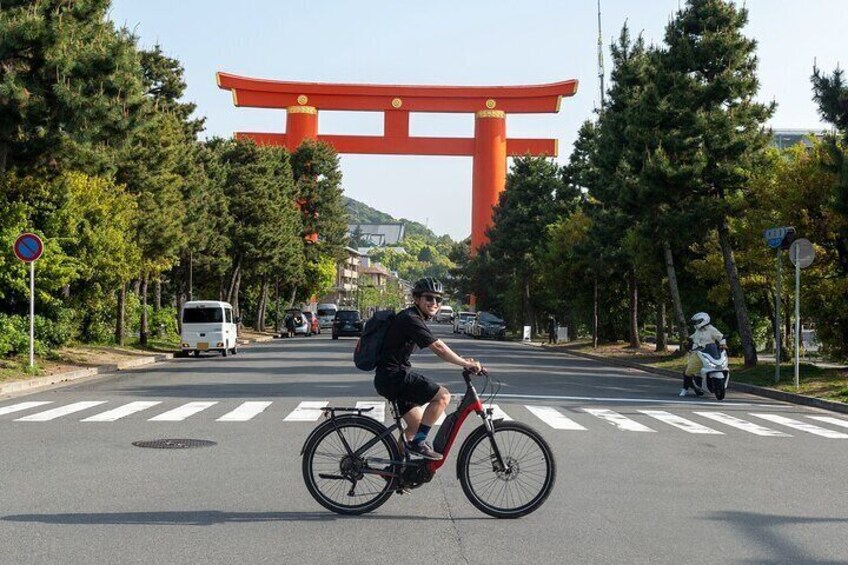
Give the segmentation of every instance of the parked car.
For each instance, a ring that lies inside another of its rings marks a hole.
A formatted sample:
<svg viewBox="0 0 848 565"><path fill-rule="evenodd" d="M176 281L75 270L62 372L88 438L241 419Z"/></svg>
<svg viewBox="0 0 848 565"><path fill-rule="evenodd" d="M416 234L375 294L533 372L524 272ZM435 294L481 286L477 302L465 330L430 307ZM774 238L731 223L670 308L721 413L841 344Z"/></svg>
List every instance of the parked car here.
<svg viewBox="0 0 848 565"><path fill-rule="evenodd" d="M435 321L438 323L447 323L452 321L454 316L454 312L452 307L444 305L440 308L435 317Z"/></svg>
<svg viewBox="0 0 848 565"><path fill-rule="evenodd" d="M360 314L357 310L340 310L336 312L332 328L332 339L336 340L340 336L361 336L363 327L363 323Z"/></svg>
<svg viewBox="0 0 848 565"><path fill-rule="evenodd" d="M506 324L504 320L492 313L486 312L478 312L471 327L472 336L478 339L483 338L491 338L501 340L505 340Z"/></svg>
<svg viewBox="0 0 848 565"><path fill-rule="evenodd" d="M309 311L304 311L303 314L306 317L311 329L311 334L316 335L320 334L320 326L318 318L313 312Z"/></svg>
<svg viewBox="0 0 848 565"><path fill-rule="evenodd" d="M229 353L235 354L238 352L237 335L237 326L239 319L233 316L233 308L229 303L216 301L191 301L185 303L182 309L181 344L181 352L185 355L192 353L197 357L201 351L220 351L225 358Z"/></svg>
<svg viewBox="0 0 848 565"><path fill-rule="evenodd" d="M339 308L334 304L328 303L317 304L317 315L319 322L320 328L332 328L335 315Z"/></svg>
<svg viewBox="0 0 848 565"><path fill-rule="evenodd" d="M289 309L285 311L285 316L283 322L283 326L280 331L285 335L288 335L288 329L289 320L293 319L295 323L294 330L294 335L302 335L307 337L311 336L311 327L304 314L300 309Z"/></svg>
<svg viewBox="0 0 848 565"><path fill-rule="evenodd" d="M474 312L461 311L456 313L453 324L453 333L467 333L467 330L470 324L474 319L476 315Z"/></svg>

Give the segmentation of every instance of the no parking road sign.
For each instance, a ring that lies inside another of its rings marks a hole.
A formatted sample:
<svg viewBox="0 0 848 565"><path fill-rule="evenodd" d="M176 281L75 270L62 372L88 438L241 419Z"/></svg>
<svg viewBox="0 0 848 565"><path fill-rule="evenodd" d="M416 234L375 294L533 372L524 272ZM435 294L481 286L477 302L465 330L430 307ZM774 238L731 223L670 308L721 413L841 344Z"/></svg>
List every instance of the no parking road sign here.
<svg viewBox="0 0 848 565"><path fill-rule="evenodd" d="M30 265L30 350L29 361L30 367L34 367L34 296L35 292L34 273L34 264L36 260L40 258L43 252L43 243L39 236L31 233L22 233L16 240L13 247L14 253L18 259Z"/></svg>
<svg viewBox="0 0 848 565"><path fill-rule="evenodd" d="M16 240L13 247L16 257L21 261L29 263L33 262L40 258L43 252L43 242L37 235L30 233L23 233Z"/></svg>

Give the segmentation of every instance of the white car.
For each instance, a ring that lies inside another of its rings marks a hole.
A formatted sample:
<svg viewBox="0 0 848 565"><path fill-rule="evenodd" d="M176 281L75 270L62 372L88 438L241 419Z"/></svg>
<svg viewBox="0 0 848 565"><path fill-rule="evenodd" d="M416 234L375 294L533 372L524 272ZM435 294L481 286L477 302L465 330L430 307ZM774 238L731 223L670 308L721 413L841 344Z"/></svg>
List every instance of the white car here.
<svg viewBox="0 0 848 565"><path fill-rule="evenodd" d="M451 306L442 306L439 310L435 317L435 321L438 323L443 323L450 322L453 318L454 312Z"/></svg>
<svg viewBox="0 0 848 565"><path fill-rule="evenodd" d="M468 329L475 318L476 313L472 312L462 311L456 314L453 324L453 333L459 333L463 334L468 333Z"/></svg>

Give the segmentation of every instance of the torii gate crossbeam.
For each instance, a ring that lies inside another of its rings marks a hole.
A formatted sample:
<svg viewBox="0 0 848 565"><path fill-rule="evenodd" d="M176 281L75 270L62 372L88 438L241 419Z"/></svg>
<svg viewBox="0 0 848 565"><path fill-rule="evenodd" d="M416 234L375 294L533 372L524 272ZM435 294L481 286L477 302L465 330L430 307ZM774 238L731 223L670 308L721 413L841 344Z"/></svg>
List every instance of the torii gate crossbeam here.
<svg viewBox="0 0 848 565"><path fill-rule="evenodd" d="M293 151L306 139L328 142L338 153L473 156L471 253L487 241L486 231L492 221L492 210L505 186L507 157L527 154L557 156L556 139L506 139L506 113L557 113L562 96L574 96L579 81L573 80L541 85L474 87L337 84L279 81L248 78L225 73L217 73L218 87L231 91L236 106L282 109L287 110L286 133L240 132L235 136L251 138L260 144L279 145ZM318 135L318 110L384 111L384 132L383 136ZM470 138L414 137L409 135L409 112L475 113L475 136Z"/></svg>

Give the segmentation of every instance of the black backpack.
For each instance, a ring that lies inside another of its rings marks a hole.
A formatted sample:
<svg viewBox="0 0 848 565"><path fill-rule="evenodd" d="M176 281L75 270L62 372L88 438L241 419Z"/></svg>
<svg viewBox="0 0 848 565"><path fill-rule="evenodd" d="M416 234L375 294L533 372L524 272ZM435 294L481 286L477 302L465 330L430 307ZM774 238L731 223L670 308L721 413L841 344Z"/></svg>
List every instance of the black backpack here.
<svg viewBox="0 0 848 565"><path fill-rule="evenodd" d="M353 357L354 363L358 369L365 371L371 371L375 369L379 360L386 334L396 315L393 311L386 310L376 312L365 324L360 338L355 349Z"/></svg>

